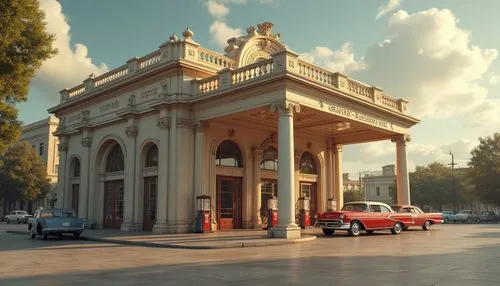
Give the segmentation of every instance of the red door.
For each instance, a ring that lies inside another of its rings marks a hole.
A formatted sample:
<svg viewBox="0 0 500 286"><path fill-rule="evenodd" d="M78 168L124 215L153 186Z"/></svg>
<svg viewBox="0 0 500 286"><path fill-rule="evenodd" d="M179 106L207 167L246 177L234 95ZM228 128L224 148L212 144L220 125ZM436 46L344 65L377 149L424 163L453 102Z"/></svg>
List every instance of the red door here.
<svg viewBox="0 0 500 286"><path fill-rule="evenodd" d="M146 177L144 180L144 194L143 217L143 230L147 231L151 231L156 220L157 193L157 176L152 177Z"/></svg>
<svg viewBox="0 0 500 286"><path fill-rule="evenodd" d="M123 179L118 181L111 181L105 182L104 197L104 214L103 227L106 228L120 229L120 227L123 221L123 205L124 194Z"/></svg>
<svg viewBox="0 0 500 286"><path fill-rule="evenodd" d="M216 211L218 227L220 229L236 229L241 228L242 216L241 212L242 208L241 187L241 178L237 177L229 177L217 176L217 207Z"/></svg>

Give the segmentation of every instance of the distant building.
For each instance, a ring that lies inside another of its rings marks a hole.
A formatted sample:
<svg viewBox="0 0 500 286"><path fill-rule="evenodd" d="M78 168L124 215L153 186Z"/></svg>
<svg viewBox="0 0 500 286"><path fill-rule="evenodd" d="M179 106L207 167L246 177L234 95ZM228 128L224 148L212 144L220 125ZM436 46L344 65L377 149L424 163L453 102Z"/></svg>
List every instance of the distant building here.
<svg viewBox="0 0 500 286"><path fill-rule="evenodd" d="M382 174L378 175L366 174L362 179L362 189L365 195L365 199L371 201L377 201L386 203L390 204L394 201L390 193L390 189L391 185L395 185L396 177L395 168L395 164L390 165L386 165L382 167Z"/></svg>
<svg viewBox="0 0 500 286"><path fill-rule="evenodd" d="M349 178L349 173L343 173L343 180L344 192L349 191L359 191L360 189L360 181L358 180L353 180Z"/></svg>
<svg viewBox="0 0 500 286"><path fill-rule="evenodd" d="M44 201L35 202L35 207L41 206L45 207L49 207L53 206L53 202L56 198L56 191L58 168L59 159L58 146L58 138L53 135L58 126L59 121L57 117L51 115L48 118L23 126L20 139L22 141L27 141L35 150L37 154L41 156L46 165L47 175L51 182L51 190ZM27 204L24 208L29 210ZM19 203L15 204L17 208Z"/></svg>

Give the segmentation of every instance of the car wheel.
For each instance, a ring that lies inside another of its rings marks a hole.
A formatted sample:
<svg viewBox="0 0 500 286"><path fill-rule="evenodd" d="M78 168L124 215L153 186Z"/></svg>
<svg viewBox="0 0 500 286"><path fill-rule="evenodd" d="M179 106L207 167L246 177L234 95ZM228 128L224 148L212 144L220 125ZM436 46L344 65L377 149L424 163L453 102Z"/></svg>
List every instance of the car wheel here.
<svg viewBox="0 0 500 286"><path fill-rule="evenodd" d="M10 224L10 220L8 218L6 221L7 224Z"/></svg>
<svg viewBox="0 0 500 286"><path fill-rule="evenodd" d="M28 230L31 231L32 227L32 224L29 224L28 226Z"/></svg>
<svg viewBox="0 0 500 286"><path fill-rule="evenodd" d="M368 230L365 232L369 235L370 235L374 234L374 230Z"/></svg>
<svg viewBox="0 0 500 286"><path fill-rule="evenodd" d="M335 230L333 229L325 229L323 228L322 230L325 235L330 235L330 236L334 234ZM76 233L75 234L76 236Z"/></svg>
<svg viewBox="0 0 500 286"><path fill-rule="evenodd" d="M398 234L402 231L403 227L401 223L397 222L397 224L396 222L391 230L391 233L394 234Z"/></svg>
<svg viewBox="0 0 500 286"><path fill-rule="evenodd" d="M34 239L36 237L36 233L32 230L30 230L30 235L31 239Z"/></svg>
<svg viewBox="0 0 500 286"><path fill-rule="evenodd" d="M73 238L75 239L79 239L80 237L80 233L73 233ZM334 230L330 230L332 231L330 235L333 234ZM324 229L323 231L325 231Z"/></svg>
<svg viewBox="0 0 500 286"><path fill-rule="evenodd" d="M359 236L361 230L361 226L359 222L355 221L353 222L352 222L348 231L350 236Z"/></svg>
<svg viewBox="0 0 500 286"><path fill-rule="evenodd" d="M425 221L423 225L422 224L422 229L426 231L429 230L430 230L431 225L430 221Z"/></svg>
<svg viewBox="0 0 500 286"><path fill-rule="evenodd" d="M48 235L45 233L42 234L42 239L45 240L46 240Z"/></svg>

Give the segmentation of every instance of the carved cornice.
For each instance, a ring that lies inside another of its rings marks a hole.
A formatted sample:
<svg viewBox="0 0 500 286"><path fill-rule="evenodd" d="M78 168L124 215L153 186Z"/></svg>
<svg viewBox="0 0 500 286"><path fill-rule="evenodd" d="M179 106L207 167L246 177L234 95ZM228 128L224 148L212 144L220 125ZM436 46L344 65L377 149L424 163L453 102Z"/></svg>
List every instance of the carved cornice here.
<svg viewBox="0 0 500 286"><path fill-rule="evenodd" d="M170 128L170 124L171 120L170 117L162 117L157 120L157 126L161 129L165 129Z"/></svg>
<svg viewBox="0 0 500 286"><path fill-rule="evenodd" d="M138 127L136 126L127 126L125 131L128 137L136 137L138 133Z"/></svg>
<svg viewBox="0 0 500 286"><path fill-rule="evenodd" d="M279 112L281 116L282 115L286 114L289 115L293 115L294 112L299 113L301 109L300 108L300 104L286 99L284 99L277 102L271 104L271 111L275 112Z"/></svg>
<svg viewBox="0 0 500 286"><path fill-rule="evenodd" d="M92 144L92 138L90 137L86 137L81 139L81 145L84 147L90 148Z"/></svg>

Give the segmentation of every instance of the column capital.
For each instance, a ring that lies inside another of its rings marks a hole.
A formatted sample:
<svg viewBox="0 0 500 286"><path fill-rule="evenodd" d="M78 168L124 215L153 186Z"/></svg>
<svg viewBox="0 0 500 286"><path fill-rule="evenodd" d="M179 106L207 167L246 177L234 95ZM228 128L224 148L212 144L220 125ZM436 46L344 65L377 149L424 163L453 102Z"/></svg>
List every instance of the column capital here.
<svg viewBox="0 0 500 286"><path fill-rule="evenodd" d="M252 157L261 157L263 154L263 149L257 148L253 148L251 149L252 155Z"/></svg>
<svg viewBox="0 0 500 286"><path fill-rule="evenodd" d="M194 124L196 131L197 132L202 132L207 131L205 130L210 127L209 122L203 121L199 121Z"/></svg>
<svg viewBox="0 0 500 286"><path fill-rule="evenodd" d="M81 144L83 147L87 147L87 148L91 147L92 143L92 138L90 137L85 137L81 139Z"/></svg>
<svg viewBox="0 0 500 286"><path fill-rule="evenodd" d="M343 145L341 144L334 144L333 147L334 145L334 150L337 152L343 152Z"/></svg>
<svg viewBox="0 0 500 286"><path fill-rule="evenodd" d="M392 137L391 138L391 142L396 142L398 144L405 144L406 146L406 143L411 141L411 136L408 134L398 134L400 135L396 135Z"/></svg>
<svg viewBox="0 0 500 286"><path fill-rule="evenodd" d="M64 137L61 137L58 145L58 151L61 152L66 152L68 149L68 144L66 140L60 140Z"/></svg>
<svg viewBox="0 0 500 286"><path fill-rule="evenodd" d="M170 117L166 116L164 117L162 117L158 118L157 122L157 126L161 129L166 129L170 128L170 125L171 121Z"/></svg>
<svg viewBox="0 0 500 286"><path fill-rule="evenodd" d="M194 125L193 121L191 119L187 118L177 118L177 127L182 128L192 128Z"/></svg>
<svg viewBox="0 0 500 286"><path fill-rule="evenodd" d="M271 107L271 111L280 113L280 115L293 115L293 113L299 113L301 109L299 103L286 99L282 99L282 100L272 103L270 107Z"/></svg>
<svg viewBox="0 0 500 286"><path fill-rule="evenodd" d="M136 126L127 126L125 131L128 137L136 137L138 133L138 127Z"/></svg>

